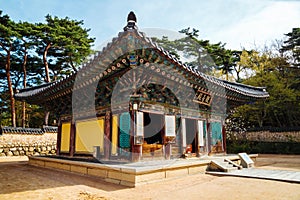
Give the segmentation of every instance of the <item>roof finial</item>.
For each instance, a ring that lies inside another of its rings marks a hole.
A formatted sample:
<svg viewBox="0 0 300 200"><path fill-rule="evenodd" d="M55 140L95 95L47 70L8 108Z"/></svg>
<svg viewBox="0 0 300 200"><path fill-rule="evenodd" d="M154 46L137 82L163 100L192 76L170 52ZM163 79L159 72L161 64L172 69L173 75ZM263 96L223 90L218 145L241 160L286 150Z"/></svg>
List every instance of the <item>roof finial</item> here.
<svg viewBox="0 0 300 200"><path fill-rule="evenodd" d="M137 24L137 20L136 16L132 10L128 15L127 20L127 26L124 27L124 31L126 31L130 29L137 29L136 22Z"/></svg>

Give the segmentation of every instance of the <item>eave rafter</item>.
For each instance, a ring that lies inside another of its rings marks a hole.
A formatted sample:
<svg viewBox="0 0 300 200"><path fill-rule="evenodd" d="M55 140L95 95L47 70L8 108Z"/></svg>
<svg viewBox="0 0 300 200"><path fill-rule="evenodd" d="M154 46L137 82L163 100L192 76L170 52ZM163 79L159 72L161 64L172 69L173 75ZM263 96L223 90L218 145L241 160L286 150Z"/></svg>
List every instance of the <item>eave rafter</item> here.
<svg viewBox="0 0 300 200"><path fill-rule="evenodd" d="M72 103L72 95L74 91L78 92L82 92L83 96L75 97L78 102L90 97L84 90L92 85L97 85L94 92L96 101L96 106L100 106L98 102L105 98L111 97L113 88L123 75L131 72L134 68L146 71L142 77L137 76L134 80L129 78L123 80L124 89L119 92L126 94L126 89L132 89L132 83L135 82L140 85L145 85L145 90L155 80L154 75L158 81L158 85L162 85L166 82L177 86L177 90L169 94L168 98L174 98L187 88L193 89L195 93L201 92L209 94L217 101L221 101L221 99L226 99L231 105L235 104L239 104L260 99L264 99L268 97L268 93L261 88L256 88L244 85L220 80L210 76L206 75L183 63L153 42L142 33L134 29L121 32L118 37L113 39L102 51L97 53L75 73L61 80L32 91L28 90L24 93L15 95L17 99L25 100L30 103L47 105L49 104L52 109L57 110L56 106L63 106L59 113L67 111ZM59 103L65 100L70 104ZM167 92L166 87L160 92ZM133 56L134 63L133 64L130 56ZM191 101L196 97L189 97ZM107 106L108 101L102 105Z"/></svg>

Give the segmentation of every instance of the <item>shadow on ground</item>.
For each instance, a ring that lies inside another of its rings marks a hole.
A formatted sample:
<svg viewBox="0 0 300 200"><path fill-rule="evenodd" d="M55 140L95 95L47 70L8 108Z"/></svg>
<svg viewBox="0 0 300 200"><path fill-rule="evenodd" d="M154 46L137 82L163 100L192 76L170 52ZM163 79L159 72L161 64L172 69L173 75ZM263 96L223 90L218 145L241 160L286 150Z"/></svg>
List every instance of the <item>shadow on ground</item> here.
<svg viewBox="0 0 300 200"><path fill-rule="evenodd" d="M4 162L0 163L0 194L7 194L25 191L29 191L45 189L62 187L79 185L83 185L97 189L103 190L109 192L118 190L127 189L127 187L113 184L105 182L101 179L96 177L92 177L84 175L80 175L70 172L63 171L52 169L47 169L29 165L27 161L23 162Z"/></svg>

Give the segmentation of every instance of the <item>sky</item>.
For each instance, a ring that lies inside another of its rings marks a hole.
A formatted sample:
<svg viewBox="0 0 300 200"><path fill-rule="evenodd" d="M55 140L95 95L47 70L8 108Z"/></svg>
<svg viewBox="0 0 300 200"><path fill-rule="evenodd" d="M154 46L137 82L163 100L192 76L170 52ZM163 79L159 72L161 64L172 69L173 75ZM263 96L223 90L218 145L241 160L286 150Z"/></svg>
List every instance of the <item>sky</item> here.
<svg viewBox="0 0 300 200"><path fill-rule="evenodd" d="M270 44L274 39L283 39L285 34L291 32L293 28L300 27L300 0L190 0L95 0L0 0L0 9L5 14L9 15L13 21L44 22L46 14L63 18L67 16L72 19L84 21L84 27L91 29L90 36L96 38L94 48L97 49L117 35L121 31L126 24L126 19L129 12L134 11L137 17L139 30L146 32L147 36L155 36L166 35L170 37L177 37L178 31L188 27L194 28L199 30L199 38L209 40L213 43L221 42L226 43L226 47L231 49L252 48L261 47L266 44Z"/></svg>

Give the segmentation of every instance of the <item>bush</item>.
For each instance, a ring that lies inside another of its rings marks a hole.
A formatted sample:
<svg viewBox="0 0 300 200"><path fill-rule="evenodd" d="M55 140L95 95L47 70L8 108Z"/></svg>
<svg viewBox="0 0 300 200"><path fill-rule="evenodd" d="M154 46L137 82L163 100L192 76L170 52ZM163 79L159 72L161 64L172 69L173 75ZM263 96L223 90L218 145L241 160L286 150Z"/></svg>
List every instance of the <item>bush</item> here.
<svg viewBox="0 0 300 200"><path fill-rule="evenodd" d="M227 153L238 153L242 152L251 153L255 153L276 154L300 154L300 143L294 142L267 142L247 141L237 141L231 142L233 141L227 141Z"/></svg>

